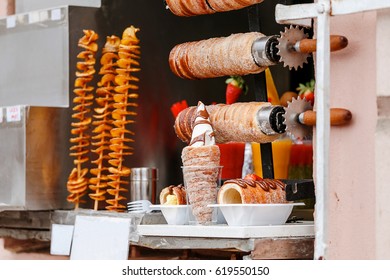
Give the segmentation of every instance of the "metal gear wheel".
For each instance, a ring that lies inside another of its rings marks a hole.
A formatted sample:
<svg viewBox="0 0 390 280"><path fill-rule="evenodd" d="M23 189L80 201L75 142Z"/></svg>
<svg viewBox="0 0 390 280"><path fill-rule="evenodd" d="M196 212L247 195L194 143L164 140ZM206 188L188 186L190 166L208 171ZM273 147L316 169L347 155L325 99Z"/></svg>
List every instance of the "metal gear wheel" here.
<svg viewBox="0 0 390 280"><path fill-rule="evenodd" d="M305 99L301 99L298 95L297 99L293 98L291 102L287 102L288 104L285 110L284 119L285 119L283 123L286 125L286 132L290 135L298 139L305 139L311 136L313 131L311 126L307 126L300 123L299 119L299 115L302 113L313 109L311 103Z"/></svg>
<svg viewBox="0 0 390 280"><path fill-rule="evenodd" d="M277 38L278 42L278 46L277 47L279 51L277 53L280 57L280 62L284 62L284 67L288 66L291 71L293 67L296 71L299 67L303 67L303 63L307 63L307 59L310 54L304 53L299 52L295 50L295 44L303 39L307 38L308 36L303 30L297 27L290 26L288 29L286 26L284 31L280 32L281 36Z"/></svg>

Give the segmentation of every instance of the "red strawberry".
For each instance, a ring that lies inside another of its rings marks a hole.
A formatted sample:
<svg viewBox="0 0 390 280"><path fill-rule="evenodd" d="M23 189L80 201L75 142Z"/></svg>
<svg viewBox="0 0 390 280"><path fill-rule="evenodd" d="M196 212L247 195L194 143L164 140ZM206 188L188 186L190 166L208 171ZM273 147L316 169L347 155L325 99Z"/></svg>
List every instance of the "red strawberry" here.
<svg viewBox="0 0 390 280"><path fill-rule="evenodd" d="M187 101L186 100L182 100L182 101L177 102L172 105L170 109L171 109L172 115L173 113L173 115L175 119L180 112L188 107Z"/></svg>
<svg viewBox="0 0 390 280"><path fill-rule="evenodd" d="M245 83L244 79L240 76L232 76L226 80L227 87L226 88L226 104L232 104L236 102L242 93L246 94L247 90L247 86Z"/></svg>
<svg viewBox="0 0 390 280"><path fill-rule="evenodd" d="M315 82L313 78L310 82L308 82L305 84L300 83L298 88L296 89L300 92L298 93L300 97L305 99L309 102L311 102L311 105L314 106L314 102L315 98L314 96Z"/></svg>
<svg viewBox="0 0 390 280"><path fill-rule="evenodd" d="M244 179L258 181L262 180L262 179L261 177L257 175L252 173L253 174L247 174L244 178Z"/></svg>

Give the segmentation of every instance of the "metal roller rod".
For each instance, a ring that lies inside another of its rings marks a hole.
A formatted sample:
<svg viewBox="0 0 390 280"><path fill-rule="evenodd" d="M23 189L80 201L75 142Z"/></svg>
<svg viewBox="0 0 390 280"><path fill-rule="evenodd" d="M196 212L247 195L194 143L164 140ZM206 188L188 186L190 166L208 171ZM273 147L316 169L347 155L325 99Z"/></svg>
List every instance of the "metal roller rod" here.
<svg viewBox="0 0 390 280"><path fill-rule="evenodd" d="M268 143L264 144L260 144L263 178L274 178L273 158L272 153L272 143ZM254 75L255 87L255 95L256 101L260 101L267 102L268 99L266 87L266 82L265 71L261 72L261 73ZM261 25L259 11L259 4L257 4L248 8L248 13L249 27L250 31L254 31L261 32Z"/></svg>
<svg viewBox="0 0 390 280"><path fill-rule="evenodd" d="M268 36L259 38L255 41L253 43L252 48L252 52L253 58L256 64L261 67L268 66L276 65L279 61L281 57L277 54L278 50L277 48L278 40L277 41L278 36L274 35L272 36Z"/></svg>

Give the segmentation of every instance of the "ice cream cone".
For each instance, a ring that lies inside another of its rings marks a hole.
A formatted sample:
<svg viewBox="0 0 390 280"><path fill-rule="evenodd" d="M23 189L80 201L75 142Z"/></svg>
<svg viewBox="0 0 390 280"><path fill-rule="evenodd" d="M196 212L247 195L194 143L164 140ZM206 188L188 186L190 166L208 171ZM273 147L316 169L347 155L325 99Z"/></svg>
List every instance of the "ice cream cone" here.
<svg viewBox="0 0 390 280"><path fill-rule="evenodd" d="M196 224L210 224L216 219L216 215L213 215L214 209L206 206L210 204L216 204L218 186L220 179L221 170L220 163L220 152L219 147L215 144L214 133L209 120L209 116L203 103L199 102L193 131L190 146L185 147L182 152L183 172L183 177L187 195L187 202L191 205L192 213L196 220Z"/></svg>

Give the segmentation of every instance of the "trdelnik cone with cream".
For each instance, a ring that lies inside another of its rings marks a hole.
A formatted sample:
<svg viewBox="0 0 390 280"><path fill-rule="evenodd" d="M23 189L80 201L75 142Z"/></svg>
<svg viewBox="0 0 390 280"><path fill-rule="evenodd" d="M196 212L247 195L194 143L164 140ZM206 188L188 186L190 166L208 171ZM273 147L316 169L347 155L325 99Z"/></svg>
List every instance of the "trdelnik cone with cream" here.
<svg viewBox="0 0 390 280"><path fill-rule="evenodd" d="M203 103L199 101L197 108L197 114L195 120L190 144L182 150L183 174L186 190L188 197L188 201L192 208L192 212L198 224L208 224L212 222L213 218L213 208L207 207L207 205L216 203L218 181L220 170L220 153L219 148L215 143L214 132L209 119L209 115Z"/></svg>

